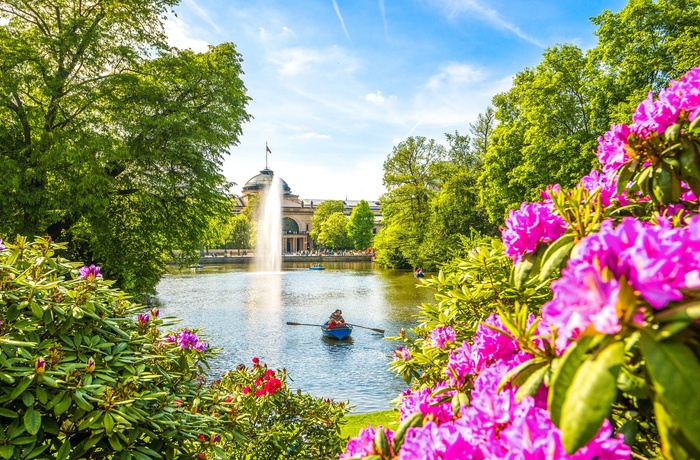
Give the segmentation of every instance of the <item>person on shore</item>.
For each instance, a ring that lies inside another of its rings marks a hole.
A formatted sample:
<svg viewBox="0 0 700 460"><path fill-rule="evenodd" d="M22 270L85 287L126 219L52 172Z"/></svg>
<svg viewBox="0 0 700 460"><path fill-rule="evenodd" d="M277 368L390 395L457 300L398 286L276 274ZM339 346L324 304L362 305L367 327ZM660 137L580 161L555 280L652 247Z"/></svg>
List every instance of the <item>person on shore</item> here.
<svg viewBox="0 0 700 460"><path fill-rule="evenodd" d="M339 309L337 309L330 315L328 323L328 328L341 327L345 326L345 321L342 315L342 311Z"/></svg>

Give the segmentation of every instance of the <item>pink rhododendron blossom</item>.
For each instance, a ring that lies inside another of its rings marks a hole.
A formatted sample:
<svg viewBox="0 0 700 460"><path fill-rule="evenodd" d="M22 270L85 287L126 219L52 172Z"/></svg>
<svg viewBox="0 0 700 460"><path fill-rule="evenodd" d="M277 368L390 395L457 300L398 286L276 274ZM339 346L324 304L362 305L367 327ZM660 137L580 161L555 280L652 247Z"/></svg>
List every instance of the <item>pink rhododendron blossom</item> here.
<svg viewBox="0 0 700 460"><path fill-rule="evenodd" d="M534 252L540 242L546 243L554 241L560 237L566 229L566 223L562 218L554 214L550 205L543 203L522 203L519 210L511 210L509 216L506 220L506 228L502 230L502 237L505 248L505 254L511 258L515 263L519 262L524 254Z"/></svg>
<svg viewBox="0 0 700 460"><path fill-rule="evenodd" d="M602 166L604 172L614 171L620 168L623 164L629 160L627 152L628 140L630 133L630 128L624 124L613 124L608 132L598 139L599 146L598 147L597 155Z"/></svg>
<svg viewBox="0 0 700 460"><path fill-rule="evenodd" d="M93 264L89 266L84 266L80 268L79 273L79 278L89 280L93 280L97 277L101 277L102 276L100 272L100 267Z"/></svg>
<svg viewBox="0 0 700 460"><path fill-rule="evenodd" d="M600 231L584 238L575 250L561 279L552 283L553 300L543 306L543 319L545 323L554 327L559 335L558 345L590 326L599 332L611 334L618 331L620 327L616 308L619 292L619 280L623 278L654 308L660 309L672 301L683 300L683 289L695 289L700 287L700 217L690 218L689 226L673 228L667 220L661 219L656 226L627 217L615 228L610 220L602 223Z"/></svg>
<svg viewBox="0 0 700 460"><path fill-rule="evenodd" d="M402 460L422 460L429 459L452 460L483 458L478 452L478 448L462 436L459 431L460 427L452 423L439 425L433 422L429 422L422 427L415 427L408 430L398 458ZM477 456L473 457L476 452Z"/></svg>
<svg viewBox="0 0 700 460"><path fill-rule="evenodd" d="M203 341L198 339L197 335L193 332L187 329L182 329L177 335L176 342L181 350L194 349L200 351L205 351L207 348L207 344Z"/></svg>
<svg viewBox="0 0 700 460"><path fill-rule="evenodd" d="M679 108L684 111L688 112L688 120L692 121L700 115L700 65L685 74L673 88L678 93L679 99Z"/></svg>
<svg viewBox="0 0 700 460"><path fill-rule="evenodd" d="M4 250L5 248L6 250L6 246L3 244L3 240L4 239L0 238L0 251Z"/></svg>
<svg viewBox="0 0 700 460"><path fill-rule="evenodd" d="M601 204L605 207L610 206L613 200L617 200L622 207L628 204L628 200L622 195L617 195L617 177L612 169L606 173L601 174L597 170L593 170L588 175L583 177L580 181L584 188L586 190L591 193L598 189L600 190L600 194Z"/></svg>
<svg viewBox="0 0 700 460"><path fill-rule="evenodd" d="M552 287L554 298L543 306L543 316L547 319L548 323L557 326L557 347L566 348L566 341L577 336L590 325L598 332L610 334L618 332L621 328L618 318L616 309L619 293L619 283L615 278L605 282L601 277L600 272L593 266L583 266L579 265L565 269L560 279L553 282Z"/></svg>
<svg viewBox="0 0 700 460"><path fill-rule="evenodd" d="M358 436L349 440L346 446L346 451L338 457L342 459L349 458L362 458L366 456L375 454L374 441L377 430L372 427L373 426L369 424L367 428L360 429ZM394 432L388 429L384 429L388 441L391 446L394 436ZM381 425L376 429L383 428Z"/></svg>
<svg viewBox="0 0 700 460"><path fill-rule="evenodd" d="M406 361L410 359L411 359L411 354L409 349L405 347L398 347L398 348L394 350L393 354L394 360L401 360Z"/></svg>
<svg viewBox="0 0 700 460"><path fill-rule="evenodd" d="M486 325L492 326L504 331L507 329L498 315L492 314L485 320L483 324L479 324L476 331L472 348L472 358L475 370L480 372L487 367L500 360L510 360L520 351L517 342L502 333L488 327ZM534 320L534 316L530 316L530 323Z"/></svg>
<svg viewBox="0 0 700 460"><path fill-rule="evenodd" d="M446 383L442 383L432 388L423 388L415 391L410 389L405 390L401 396L400 420L403 420L414 413L419 412L423 414L427 420L435 420L441 423L452 419L454 415L450 400L440 403L440 400L447 396L452 396L455 392L451 391L438 395L433 395L433 393L447 387Z"/></svg>
<svg viewBox="0 0 700 460"><path fill-rule="evenodd" d="M450 352L448 363L445 372L449 379L450 385L453 387L461 387L465 382L468 377L475 373L475 366L472 357L472 352L471 345L465 341L462 346Z"/></svg>
<svg viewBox="0 0 700 460"><path fill-rule="evenodd" d="M454 343L456 339L456 334L453 328L448 326L446 327L438 327L432 330L431 335L431 343L434 347L441 348L445 348L446 344L450 343Z"/></svg>
<svg viewBox="0 0 700 460"><path fill-rule="evenodd" d="M653 92L649 92L648 96L638 107L632 118L633 123L630 127L631 131L641 137L646 137L652 133L663 134L668 127L676 122L680 111L679 106L679 97L672 91L665 89L660 92L658 101L654 99Z"/></svg>

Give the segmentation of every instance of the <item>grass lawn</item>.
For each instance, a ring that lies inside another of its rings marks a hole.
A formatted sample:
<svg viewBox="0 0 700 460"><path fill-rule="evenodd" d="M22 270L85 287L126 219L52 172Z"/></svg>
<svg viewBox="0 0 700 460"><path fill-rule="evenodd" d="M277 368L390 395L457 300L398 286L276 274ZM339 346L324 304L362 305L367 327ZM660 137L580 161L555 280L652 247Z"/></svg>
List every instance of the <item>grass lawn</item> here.
<svg viewBox="0 0 700 460"><path fill-rule="evenodd" d="M398 410L392 410L391 410L361 414L355 414L344 417L347 423L341 426L341 436L351 438L358 435L360 429L365 428L370 424L375 428L381 425L394 431L398 426L399 414Z"/></svg>

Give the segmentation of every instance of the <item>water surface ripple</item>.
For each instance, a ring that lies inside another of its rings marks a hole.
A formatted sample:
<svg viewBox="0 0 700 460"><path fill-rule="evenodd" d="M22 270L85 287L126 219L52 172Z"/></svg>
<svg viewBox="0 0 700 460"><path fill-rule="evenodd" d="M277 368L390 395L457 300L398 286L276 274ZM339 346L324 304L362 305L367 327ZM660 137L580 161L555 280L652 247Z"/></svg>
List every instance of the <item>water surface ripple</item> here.
<svg viewBox="0 0 700 460"><path fill-rule="evenodd" d="M325 271L310 271L307 264L286 264L280 273L257 273L248 271L245 267L228 265L212 266L196 271L172 272L164 277L157 287L157 295L163 314L182 318L182 326L205 329L211 345L223 350L212 363L211 376L217 376L241 363L248 365L254 355L273 368L287 368L292 379L289 385L315 396L350 402L357 414L392 408L390 402L406 388L406 384L387 369L396 342L383 340L382 335L365 329L356 328L350 341L341 342L323 339L319 328L306 326L288 326L286 321L320 324L338 307L348 322L386 330L386 335L397 335L399 328L409 328L415 325L415 315L421 302L432 302L432 290L415 288L417 283L410 272L374 269L371 263L329 263Z"/></svg>

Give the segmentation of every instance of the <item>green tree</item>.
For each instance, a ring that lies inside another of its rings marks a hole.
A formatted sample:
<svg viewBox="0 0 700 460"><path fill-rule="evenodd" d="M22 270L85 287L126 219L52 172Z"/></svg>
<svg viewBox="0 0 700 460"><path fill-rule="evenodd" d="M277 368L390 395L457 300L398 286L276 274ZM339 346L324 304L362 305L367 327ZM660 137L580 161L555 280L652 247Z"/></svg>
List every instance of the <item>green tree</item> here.
<svg viewBox="0 0 700 460"><path fill-rule="evenodd" d="M232 216L229 238L230 245L233 249L237 249L240 255L240 249L245 249L250 247L251 235L252 230L250 221L245 214L241 214Z"/></svg>
<svg viewBox="0 0 700 460"><path fill-rule="evenodd" d="M347 227L347 232L354 244L354 248L358 250L362 250L372 246L374 222L374 215L371 210L367 201L361 200L353 209Z"/></svg>
<svg viewBox="0 0 700 460"><path fill-rule="evenodd" d="M383 182L388 191L380 199L383 218L383 227L380 233L386 231L392 237L382 238L375 245L380 265L386 260L392 264L386 266L422 265L419 255L419 249L425 235L430 215L430 200L439 190L441 174L445 161L449 159L447 149L432 139L428 140L424 137L410 137L397 145L384 163ZM399 251L401 260L394 255L387 257L380 254L384 250ZM459 153L463 153L464 140L457 139L459 147L455 157L460 157ZM401 240L397 246L396 242L397 237Z"/></svg>
<svg viewBox="0 0 700 460"><path fill-rule="evenodd" d="M599 70L594 85L596 89L592 102L594 109L609 116L599 128L600 133L606 131L609 123L629 122L630 117L640 101L646 97L649 91L657 92L668 85L671 80L678 78L700 62L700 0L630 0L622 10L616 13L606 10L590 20L597 27L598 45L589 51L589 65Z"/></svg>
<svg viewBox="0 0 700 460"><path fill-rule="evenodd" d="M322 224L318 239L319 244L334 249L350 249L353 245L353 241L348 235L347 229L349 221L348 217L341 212L335 212L329 216Z"/></svg>
<svg viewBox="0 0 700 460"><path fill-rule="evenodd" d="M491 142L494 129L496 125L495 110L490 105L484 112L479 114L475 123L470 123L470 137L472 141L471 149L474 157L480 160L477 166L481 166L483 159L487 152Z"/></svg>
<svg viewBox="0 0 700 460"><path fill-rule="evenodd" d="M0 29L0 167L4 177L0 183L1 231L6 234L47 234L56 240L68 241L71 256L87 262L99 262L106 273L131 293L151 292L162 274L173 249L197 250L211 216L229 212L228 185L219 168L230 146L237 144L242 124L250 118L245 109L248 99L241 78L241 59L233 44L221 44L201 54L166 47L162 19L175 2L170 0L129 0L122 2L28 2L13 0L0 3L0 15L10 23Z"/></svg>
<svg viewBox="0 0 700 460"><path fill-rule="evenodd" d="M334 213L344 213L345 207L343 202L339 200L327 200L320 203L317 207L312 218L312 228L310 232L311 237L316 244L324 244L320 242L320 236L324 222Z"/></svg>
<svg viewBox="0 0 700 460"><path fill-rule="evenodd" d="M497 109L496 116L502 116L498 128L494 132L493 143L485 158L485 166L480 181L483 202L493 222L500 222L508 209L518 205L524 200L535 200L548 185L557 183L568 187L592 169L597 135L590 104L593 89L587 67L587 60L580 48L570 45L561 45L546 50L541 63L535 69L525 69L516 76L513 87L504 95L494 98L493 103Z"/></svg>

